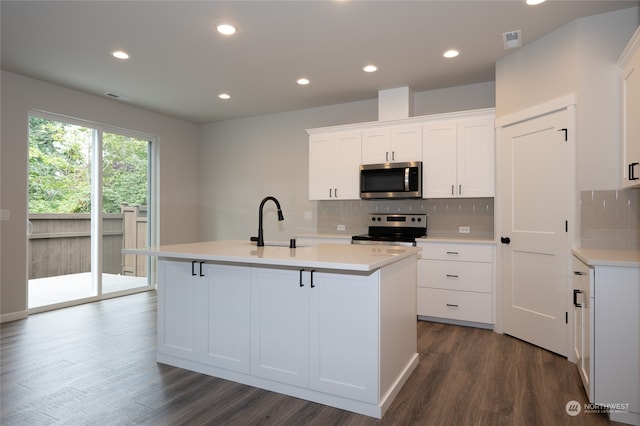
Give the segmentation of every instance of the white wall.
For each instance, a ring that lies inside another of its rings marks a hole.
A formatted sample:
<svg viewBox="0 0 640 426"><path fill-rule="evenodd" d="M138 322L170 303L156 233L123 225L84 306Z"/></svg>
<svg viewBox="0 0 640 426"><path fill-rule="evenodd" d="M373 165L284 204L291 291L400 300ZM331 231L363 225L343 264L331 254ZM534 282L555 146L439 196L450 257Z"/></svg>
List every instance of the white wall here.
<svg viewBox="0 0 640 426"><path fill-rule="evenodd" d="M10 221L1 221L0 276L0 319L4 321L16 318L27 313L27 249L26 238L27 206L28 110L32 109L44 111L145 133L157 136L160 150L160 236L162 244L192 241L198 239L198 153L197 149L198 129L196 125L133 107L119 102L101 98L11 73L2 71L0 82L1 86L0 195L1 208L10 210Z"/></svg>
<svg viewBox="0 0 640 426"><path fill-rule="evenodd" d="M278 222L274 205L270 202L265 205L264 231L266 240L288 240L292 235L317 231L317 202L308 201L308 136L304 129L344 124L377 121L378 107L377 99L349 103L256 117L212 123L202 127L200 158L201 201L202 205L200 226L202 239L245 239L257 235L258 207L264 196L273 195L280 201L285 218L284 222ZM493 82L477 84L414 94L414 115L421 115L470 109L494 107L495 103L495 87ZM304 212L312 212L312 221L304 220Z"/></svg>
<svg viewBox="0 0 640 426"><path fill-rule="evenodd" d="M577 94L577 162L577 189L615 189L619 187L621 161L620 156L620 90L619 71L615 64L625 46L640 22L637 7L577 20L520 49L498 61L496 65L496 113L498 118L532 107L569 94Z"/></svg>

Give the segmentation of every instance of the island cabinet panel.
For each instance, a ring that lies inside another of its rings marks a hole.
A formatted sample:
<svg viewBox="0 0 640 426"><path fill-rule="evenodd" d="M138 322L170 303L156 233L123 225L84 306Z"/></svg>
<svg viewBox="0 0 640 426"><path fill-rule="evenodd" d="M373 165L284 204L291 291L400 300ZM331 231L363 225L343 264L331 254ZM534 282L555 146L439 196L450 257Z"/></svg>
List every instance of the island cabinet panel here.
<svg viewBox="0 0 640 426"><path fill-rule="evenodd" d="M249 308L250 292L249 282L251 270L247 267L199 262L161 260L159 264L158 303L158 349L159 353L244 373L249 373L250 335L250 312Z"/></svg>
<svg viewBox="0 0 640 426"><path fill-rule="evenodd" d="M206 350L204 335L207 326L202 322L207 313L206 298L206 281L198 276L199 265L194 265L190 262L174 261L160 261L159 266L158 301L158 349L165 354L176 356L195 361L199 359ZM192 265L195 269L197 275L192 275Z"/></svg>
<svg viewBox="0 0 640 426"><path fill-rule="evenodd" d="M258 268L254 267L251 271L251 316L252 330L251 337L253 349L251 359L251 373L256 376L285 383L306 387L308 383L308 330L309 316L308 303L309 295L305 288L300 286L300 271L292 269Z"/></svg>
<svg viewBox="0 0 640 426"><path fill-rule="evenodd" d="M313 272L313 288L309 286L310 302L310 387L319 391L373 403L378 403L378 387L379 355L378 310L379 303L378 288L378 272L368 276Z"/></svg>
<svg viewBox="0 0 640 426"><path fill-rule="evenodd" d="M378 403L378 272L369 275L321 272L307 270L253 267L251 276L252 298L252 350L251 374L268 379L372 403Z"/></svg>

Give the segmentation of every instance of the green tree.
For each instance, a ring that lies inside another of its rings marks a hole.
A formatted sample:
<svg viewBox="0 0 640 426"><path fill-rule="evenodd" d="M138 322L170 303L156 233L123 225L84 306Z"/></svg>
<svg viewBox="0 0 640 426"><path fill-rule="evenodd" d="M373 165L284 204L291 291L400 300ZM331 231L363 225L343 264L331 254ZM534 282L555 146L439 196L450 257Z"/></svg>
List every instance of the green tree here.
<svg viewBox="0 0 640 426"><path fill-rule="evenodd" d="M31 117L29 121L29 211L33 213L88 213L91 209L91 153L93 129L36 117ZM120 204L146 205L148 188L148 142L115 134L103 133L103 212L108 213L120 213Z"/></svg>

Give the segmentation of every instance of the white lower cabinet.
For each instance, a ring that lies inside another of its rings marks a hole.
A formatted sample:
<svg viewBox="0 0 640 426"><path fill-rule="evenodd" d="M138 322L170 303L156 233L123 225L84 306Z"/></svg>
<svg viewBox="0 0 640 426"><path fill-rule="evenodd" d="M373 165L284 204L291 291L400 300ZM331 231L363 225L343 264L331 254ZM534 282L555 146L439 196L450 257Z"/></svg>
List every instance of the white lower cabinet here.
<svg viewBox="0 0 640 426"><path fill-rule="evenodd" d="M592 346L594 342L593 333L594 330L593 325L594 316L592 315L593 303L593 286L594 282L593 278L594 274L592 269L574 256L572 265L573 275L573 294L574 354L579 373L589 401L593 401L594 392L591 377L591 373L593 370Z"/></svg>
<svg viewBox="0 0 640 426"><path fill-rule="evenodd" d="M640 425L640 309L640 268L634 267L587 265L574 256L573 260L574 318L574 348L578 369L590 403L606 411L612 421Z"/></svg>
<svg viewBox="0 0 640 426"><path fill-rule="evenodd" d="M252 345L251 374L268 379L376 404L378 400L378 358L372 354L378 354L378 297L377 274L367 276L338 274L294 269L252 268L251 284L252 290Z"/></svg>
<svg viewBox="0 0 640 426"><path fill-rule="evenodd" d="M158 303L158 351L164 355L173 356L234 371L249 373L250 336L250 313L249 309L250 291L249 280L250 269L246 266L215 264L197 261L183 261L161 260L159 264Z"/></svg>
<svg viewBox="0 0 640 426"><path fill-rule="evenodd" d="M494 324L494 290L495 272L494 259L495 247L493 243L419 242L423 250L418 264L417 312L419 316L485 324Z"/></svg>

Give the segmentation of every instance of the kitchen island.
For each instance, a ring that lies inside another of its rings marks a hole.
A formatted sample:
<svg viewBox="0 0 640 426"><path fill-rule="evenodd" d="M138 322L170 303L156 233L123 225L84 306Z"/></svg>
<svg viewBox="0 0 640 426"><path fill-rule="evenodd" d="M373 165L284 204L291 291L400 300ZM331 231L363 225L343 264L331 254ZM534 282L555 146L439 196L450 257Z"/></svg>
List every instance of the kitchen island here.
<svg viewBox="0 0 640 426"><path fill-rule="evenodd" d="M163 363L375 417L380 419L418 363L416 327L416 271L418 249L413 247L335 245L331 244L295 248L268 245L260 248L248 241L216 241L210 242L164 246L134 253L158 256L158 338L157 361Z"/></svg>

